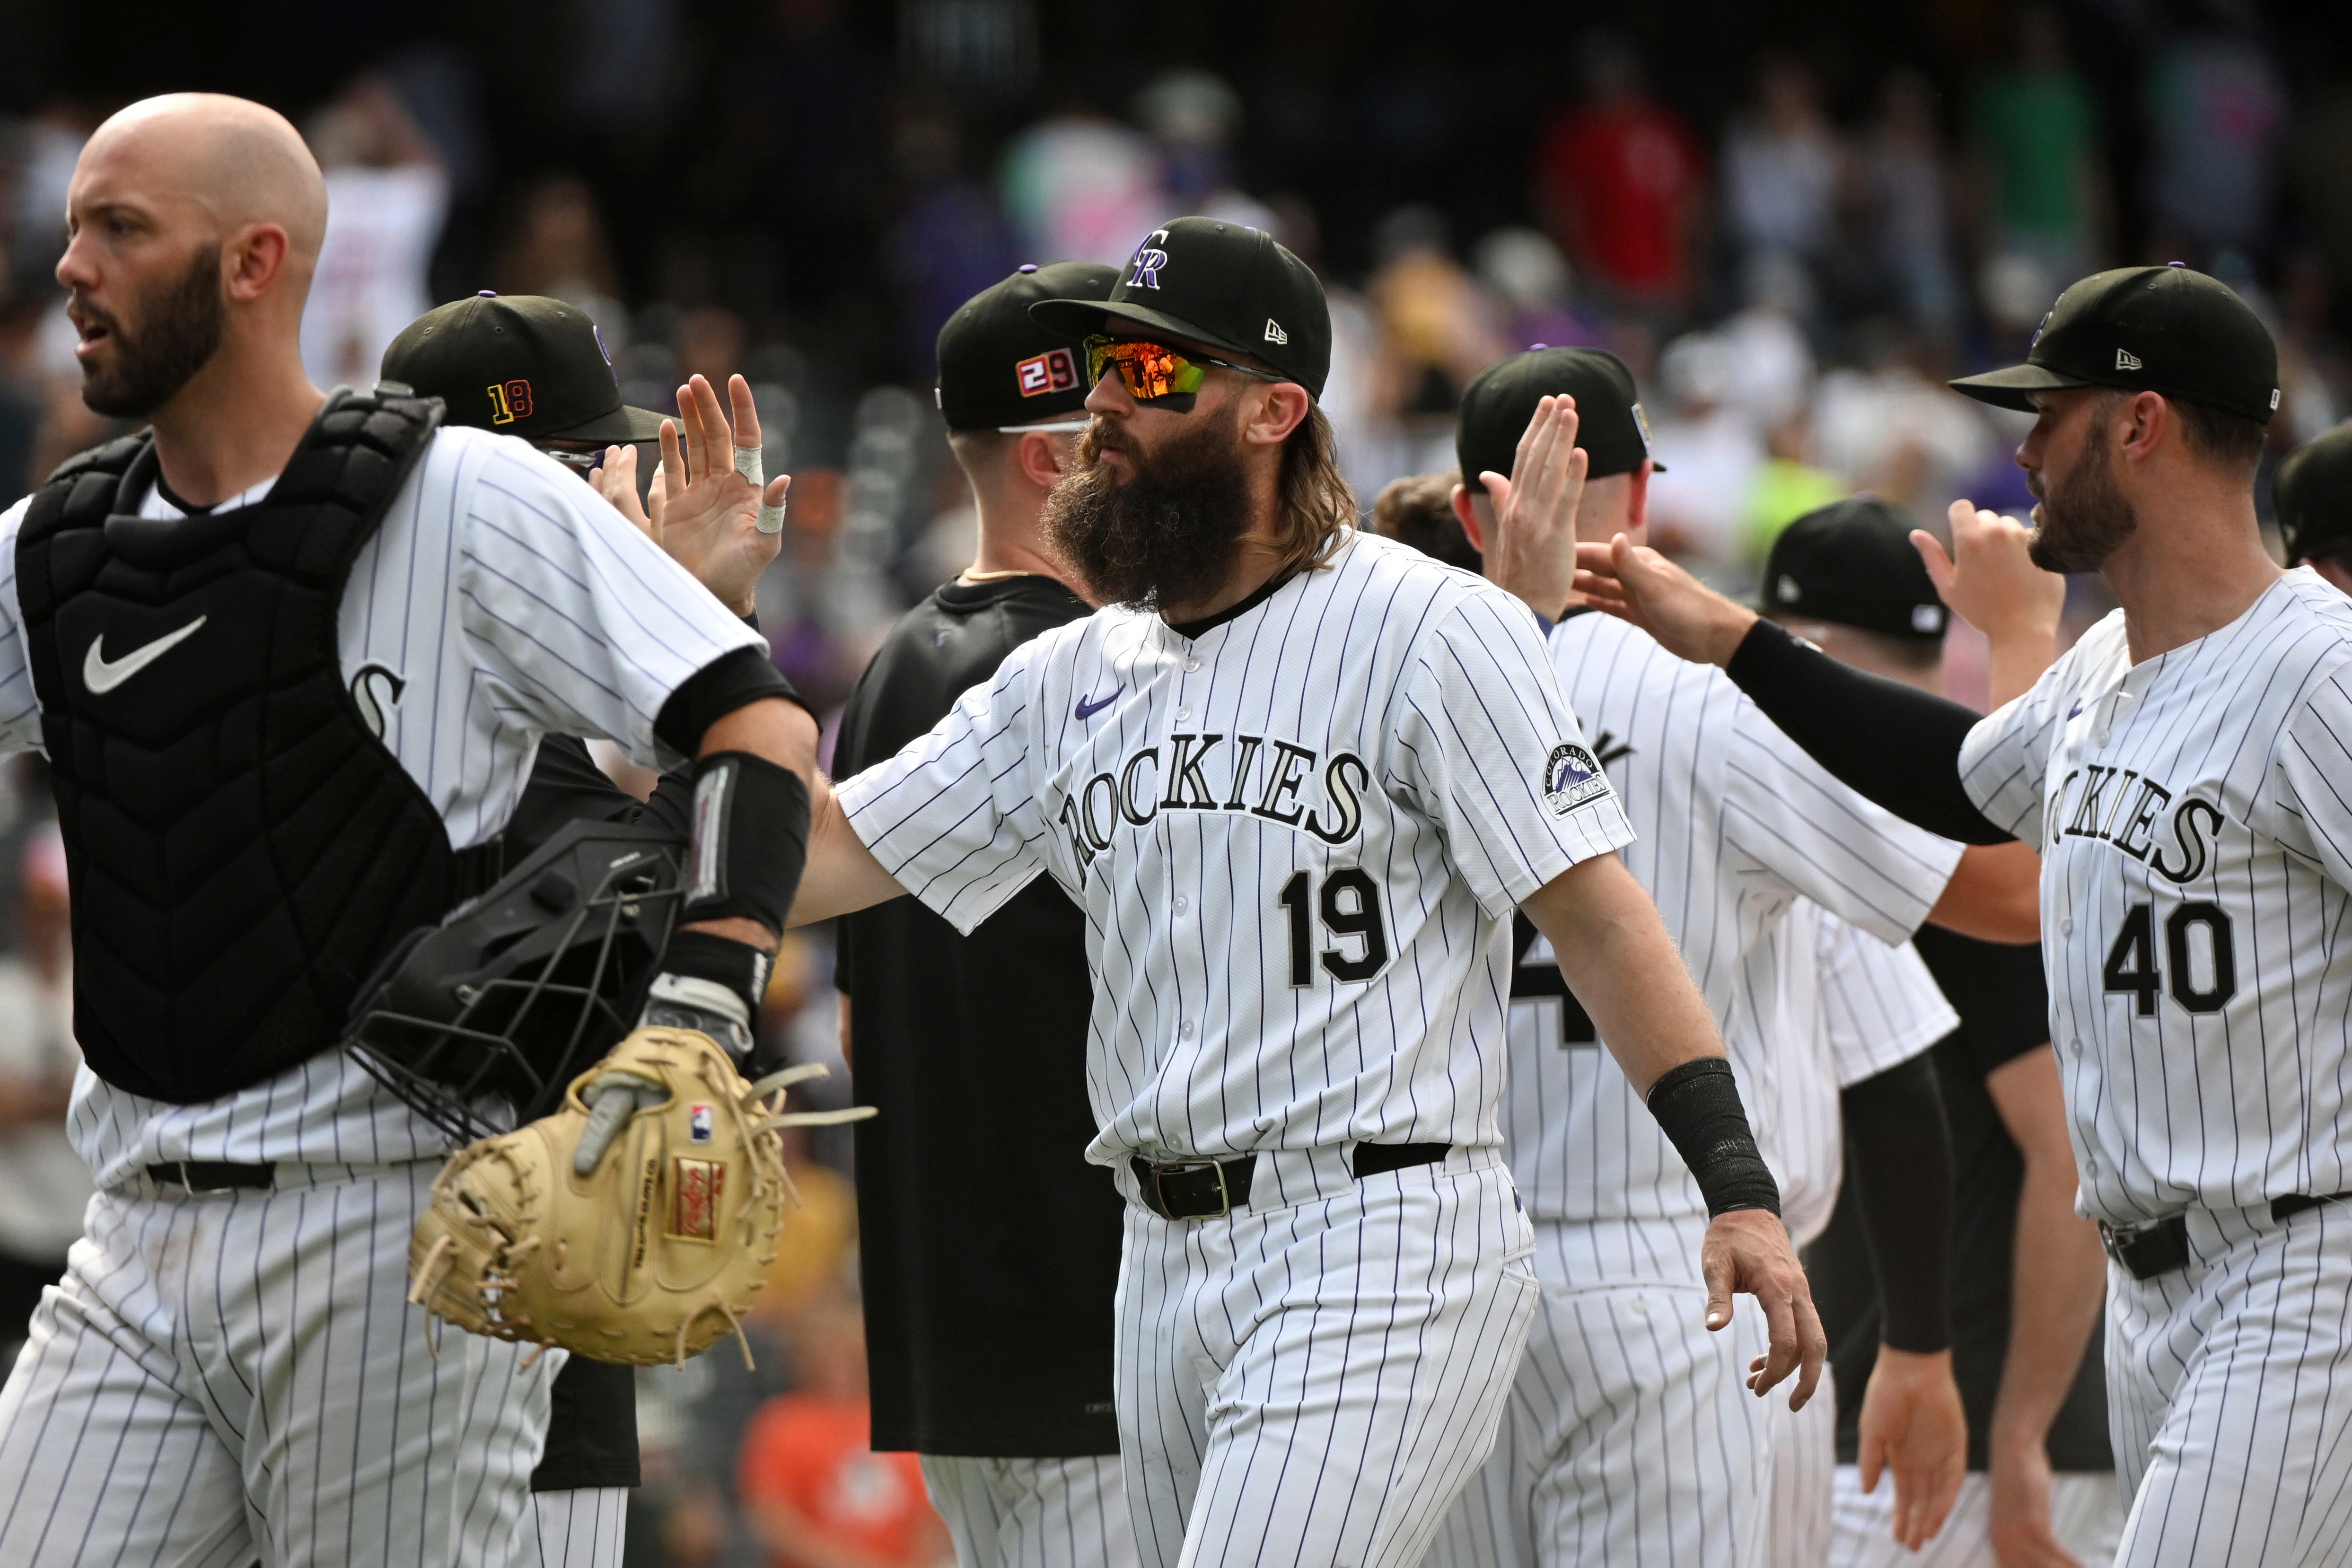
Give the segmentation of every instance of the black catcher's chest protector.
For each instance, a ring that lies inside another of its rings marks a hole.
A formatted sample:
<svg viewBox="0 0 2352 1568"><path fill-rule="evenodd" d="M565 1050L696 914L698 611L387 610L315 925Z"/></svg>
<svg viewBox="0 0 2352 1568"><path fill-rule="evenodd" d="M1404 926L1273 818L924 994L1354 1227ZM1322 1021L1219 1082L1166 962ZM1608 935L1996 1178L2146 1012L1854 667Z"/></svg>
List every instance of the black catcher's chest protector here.
<svg viewBox="0 0 2352 1568"><path fill-rule="evenodd" d="M466 891L476 856L454 854L439 814L364 719L339 666L337 621L347 574L440 420L438 402L338 390L260 505L168 521L135 516L159 472L150 434L112 442L67 464L34 497L16 544L17 588L71 877L77 1034L89 1065L110 1084L183 1104L227 1094L336 1045L358 986L404 933L437 920Z"/></svg>

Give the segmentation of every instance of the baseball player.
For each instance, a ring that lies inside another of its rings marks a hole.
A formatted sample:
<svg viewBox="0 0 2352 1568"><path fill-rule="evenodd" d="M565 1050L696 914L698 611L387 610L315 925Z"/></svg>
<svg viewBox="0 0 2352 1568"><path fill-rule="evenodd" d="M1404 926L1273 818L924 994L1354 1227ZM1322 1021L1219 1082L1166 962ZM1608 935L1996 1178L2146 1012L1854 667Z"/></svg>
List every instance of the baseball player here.
<svg viewBox="0 0 2352 1568"><path fill-rule="evenodd" d="M1524 907L1695 1177L1714 1218L1703 1245L1709 1321L1727 1324L1733 1285L1760 1291L1773 1322L1759 1391L1801 1367L1798 1398L1811 1395L1810 1307L1712 1023L1654 912L1612 852L1629 841L1622 810L1558 689L1532 617L1496 589L1356 529L1317 398L1328 368L1328 311L1314 275L1262 232L1188 217L1149 235L1109 299L1045 302L1033 315L1087 338L1094 423L1049 506L1049 538L1108 608L1027 643L928 734L823 801L796 923L913 894L967 932L1042 872L1083 906L1094 988L1087 1074L1097 1130L1089 1149L1128 1200L1117 1335L1118 1440L1143 1564L1285 1562L1389 1568L1419 1563L1445 1508L1487 1451L1536 1301L1531 1235L1498 1147L1511 912Z"/></svg>
<svg viewBox="0 0 2352 1568"><path fill-rule="evenodd" d="M1969 1472L1949 1521L1918 1560L1890 1541L1888 1500L1862 1493L1856 1466L1858 1404L1839 1398L1836 1533L1828 1558L1843 1568L1915 1561L1992 1567L1998 1549L2018 1562L2111 1559L2123 1512L2115 1487L2098 1355L2085 1354L2105 1291L2095 1228L2072 1213L2075 1187L2038 948L1981 943L1932 928L1915 938L1921 956L1959 1012L1960 1027L1936 1045L1933 1061L1955 1148L1957 1214L1950 1273L1955 1373L1969 1417ZM1937 591L1910 538L1911 520L1887 503L1862 497L1802 517L1776 538L1764 575L1769 615L1848 664L1939 693L1941 638L1922 636L1910 618L1916 605L1936 602ZM1845 1388L1860 1388L1876 1354L1881 1316L1851 1193L1828 1231L1806 1254ZM2024 636L2053 651L2063 580L2037 571L2039 591L2015 595Z"/></svg>
<svg viewBox="0 0 2352 1568"><path fill-rule="evenodd" d="M1971 918L1959 847L1912 830L1830 779L1721 679L1686 666L1633 630L1570 605L1552 635L1552 653L1571 702L1596 727L1603 765L1618 770L1640 835L1627 862L1653 893L1717 1013L1758 1113L1759 1140L1783 1182L1783 1215L1801 1242L1824 1224L1839 1182L1838 1090L1850 1085L1873 1128L1893 1131L1862 1175L1887 1184L1885 1249L1906 1275L1937 1260L1917 1238L1940 1235L1940 1115L1908 1062L1949 1027L1950 1013L1901 939L1934 909L1944 918ZM1624 1115L1620 1081L1599 1067L1594 1028L1533 965L1533 946L1517 975L1508 1122L1515 1173L1538 1220L1547 1299L1496 1455L1456 1511L1435 1558L1447 1564L1580 1560L1751 1562L1780 1532L1796 1532L1766 1561L1801 1561L1829 1519L1829 1432L1801 1428L1818 1450L1813 1499L1772 1460L1780 1425L1738 1396L1737 1366L1659 1307L1691 1288L1692 1201L1677 1171L1658 1160L1643 1124ZM1485 495L1454 492L1458 523L1496 581L1556 612L1570 596L1571 529L1640 529L1652 465L1632 379L1612 355L1549 349L1490 366L1465 393L1458 439L1463 473L1480 476ZM1879 1391L1900 1437L1910 1411L1921 1420L1896 1468L1920 1533L1933 1531L1942 1446L1958 1451L1957 1400L1942 1400L1938 1314L1906 1317L1916 1350ZM1853 915L1874 940L1798 901L1808 895ZM1931 1415L1952 1428L1947 1444L1927 1440Z"/></svg>
<svg viewBox="0 0 2352 1568"><path fill-rule="evenodd" d="M1113 1408L1113 1329L1123 1204L1083 1154L1096 1129L1086 1094L1086 1046L1092 997L1081 912L1055 885L1041 881L1016 894L967 936L916 900L897 900L843 920L837 971L848 1010L858 1098L881 1111L857 1133L858 1198L875 1448L919 1451L929 1493L951 1532L962 1568L1110 1568L1135 1563ZM979 511L979 549L971 567L901 618L857 684L843 714L834 766L845 775L887 761L1030 639L1091 613L1041 538L1045 495L1071 463L1086 418L1081 343L1032 321L1030 306L1052 298L1108 298L1118 269L1067 261L1024 268L961 306L938 335L938 402ZM1022 1133L992 1141L987 1179L974 1180L972 1134L979 1126Z"/></svg>
<svg viewBox="0 0 2352 1568"><path fill-rule="evenodd" d="M298 325L326 213L320 173L293 128L260 105L207 94L139 102L105 123L83 150L69 193L70 245L60 263L90 406L152 427L76 460L0 520L0 746L47 748L76 895L77 1033L85 1052L69 1128L100 1187L65 1279L46 1299L0 1399L0 1560L14 1563L508 1563L532 1550L529 1486L561 1357L481 1337L430 1338L406 1298L408 1239L448 1140L336 1048L355 993L387 948L495 875L503 828L543 733L608 734L646 763L695 758L700 872L647 1009L738 1041L795 882L814 730L747 628L606 504L522 443L438 423L437 406L395 394L320 393L302 374Z"/></svg>
<svg viewBox="0 0 2352 1568"><path fill-rule="evenodd" d="M760 495L738 478L738 462L760 448L759 415L743 378L731 378L732 426L702 377L678 388L679 422L622 403L614 368L597 329L579 307L557 298L482 293L436 308L403 329L384 353L383 378L444 402L446 422L515 435L547 453L610 499L735 613L751 622L756 581L781 547L781 529L761 531ZM541 1568L617 1568L625 1543L626 1491L640 1484L634 1368L571 1356L552 1379L547 1444L530 1479ZM526 784L500 836L509 864L520 861L570 820L651 821L688 840L694 778L684 768L667 773L645 806L605 777L577 736L542 737ZM636 443L664 444L649 496L665 526L656 528L639 501L634 482ZM685 448L731 456L688 474ZM782 476L766 488L778 504L790 482Z"/></svg>
<svg viewBox="0 0 2352 1568"><path fill-rule="evenodd" d="M2038 415L2018 455L2038 497L2032 557L2050 570L2099 570L2121 602L2025 695L1982 721L1923 694L1843 669L1622 543L1582 551L1595 591L1729 672L1819 757L1916 819L1985 841L2011 832L2042 851L2043 949L2083 1212L2098 1222L2110 1258L2105 1368L2118 1478L2133 1496L2116 1559L2126 1564L2352 1562L2352 1454L2327 1392L2352 1369L2352 1249L2338 1197L2352 1186L2352 1114L2338 1066L2352 1006L2352 974L2328 936L2352 886L2344 795L2352 604L2315 571L2282 571L2259 538L2251 482L2276 393L2275 350L2259 319L2229 288L2185 267L2142 267L2095 274L2061 296L2024 364L1954 384Z"/></svg>
<svg viewBox="0 0 2352 1568"><path fill-rule="evenodd" d="M2280 462L2273 476L2273 502L2284 541L2287 565L2306 565L2340 591L2352 595L2352 423L2345 423L2303 444Z"/></svg>

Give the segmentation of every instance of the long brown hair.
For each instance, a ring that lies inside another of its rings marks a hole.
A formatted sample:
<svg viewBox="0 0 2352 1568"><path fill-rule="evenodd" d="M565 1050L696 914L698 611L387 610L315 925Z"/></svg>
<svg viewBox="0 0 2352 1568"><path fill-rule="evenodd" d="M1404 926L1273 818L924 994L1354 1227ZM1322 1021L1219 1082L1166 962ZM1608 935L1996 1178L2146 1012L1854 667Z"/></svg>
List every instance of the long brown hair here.
<svg viewBox="0 0 2352 1568"><path fill-rule="evenodd" d="M1279 479L1278 510L1272 547L1276 553L1276 576L1322 568L1343 533L1358 522L1360 510L1355 496L1339 466L1333 431L1319 406L1310 404L1307 416L1286 440Z"/></svg>

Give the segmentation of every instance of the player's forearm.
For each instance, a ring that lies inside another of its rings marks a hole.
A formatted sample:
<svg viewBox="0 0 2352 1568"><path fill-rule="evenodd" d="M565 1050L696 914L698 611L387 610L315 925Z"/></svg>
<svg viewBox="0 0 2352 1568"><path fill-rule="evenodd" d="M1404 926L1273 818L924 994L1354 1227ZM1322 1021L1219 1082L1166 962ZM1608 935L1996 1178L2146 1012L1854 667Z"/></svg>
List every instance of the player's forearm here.
<svg viewBox="0 0 2352 1568"><path fill-rule="evenodd" d="M704 731L697 757L708 757L728 751L747 752L798 774L805 783L815 777L818 732L815 721L805 708L779 697L768 697L743 706L713 720Z"/></svg>
<svg viewBox="0 0 2352 1568"><path fill-rule="evenodd" d="M1952 1196L1949 1138L1932 1059L1923 1053L1841 1092L1851 1178L1883 1311L1884 1344L1899 1351L1925 1354L1946 1351L1950 1343L1948 1282Z"/></svg>
<svg viewBox="0 0 2352 1568"><path fill-rule="evenodd" d="M2104 1301L2105 1267L2094 1226L2074 1213L2076 1176L2070 1158L2061 1166L2029 1163L2020 1199L2013 1258L2011 1331L1991 1419L1990 1439L1997 1445L2042 1442L2078 1372Z"/></svg>
<svg viewBox="0 0 2352 1568"><path fill-rule="evenodd" d="M2041 860L2033 846L2014 840L2003 844L1969 844L1928 916L1929 921L1958 934L1989 942L2018 944L2038 940L2040 934L2039 888Z"/></svg>
<svg viewBox="0 0 2352 1568"><path fill-rule="evenodd" d="M1769 718L1835 777L1866 798L1922 828L1965 843L1991 846L2014 838L1987 820L1968 796L1958 778L1962 746L1979 716L1958 704L1845 665L1760 619L1751 626L1722 667Z"/></svg>
<svg viewBox="0 0 2352 1568"><path fill-rule="evenodd" d="M1615 855L1608 854L1581 862L1531 896L1522 907L1555 949L1563 976L1636 1092L1644 1095L1660 1076L1685 1061L1725 1053L1715 1022L1650 899Z"/></svg>
<svg viewBox="0 0 2352 1568"><path fill-rule="evenodd" d="M820 775L813 805L807 862L787 925L795 928L860 910L904 894L908 891L893 878L854 831L831 784Z"/></svg>

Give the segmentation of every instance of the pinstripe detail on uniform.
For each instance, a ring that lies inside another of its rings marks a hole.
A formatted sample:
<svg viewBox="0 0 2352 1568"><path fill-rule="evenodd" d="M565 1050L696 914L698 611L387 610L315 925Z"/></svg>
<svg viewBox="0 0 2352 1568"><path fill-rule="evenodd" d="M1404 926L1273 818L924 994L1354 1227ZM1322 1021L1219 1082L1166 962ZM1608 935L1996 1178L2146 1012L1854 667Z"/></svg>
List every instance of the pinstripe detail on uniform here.
<svg viewBox="0 0 2352 1568"><path fill-rule="evenodd" d="M1801 1411L1790 1411L1783 1400L1764 1400L1763 1440L1770 1448L1766 1540L1762 1559L1764 1568L1812 1568L1827 1560L1832 1531L1837 1406L1832 1370L1825 1364L1815 1396Z"/></svg>
<svg viewBox="0 0 2352 1568"><path fill-rule="evenodd" d="M1899 943L1924 920L1957 865L1960 847L1906 824L1840 785L1774 727L1719 671L1675 659L1640 630L1598 613L1561 622L1550 647L1568 701L1602 747L1637 837L1622 856L1656 904L1725 1036L1761 1147L1779 1175L1790 1156L1777 1135L1790 1040L1811 1040L1816 997L1811 967L1782 962L1771 939L1798 899L1812 900L1881 943ZM1538 1219L1672 1218L1704 1214L1696 1184L1638 1098L1599 1050L1562 1049L1557 1004L1520 1002L1513 1007L1511 1071L1505 1118L1515 1176ZM1800 1033L1782 1018L1783 989L1801 983ZM1522 964L1550 965L1550 949L1538 941ZM1905 1041L1905 1055L1933 1042L1933 1035Z"/></svg>
<svg viewBox="0 0 2352 1568"><path fill-rule="evenodd" d="M2352 601L2305 568L2284 574L2238 620L2188 645L2132 666L2120 611L2095 627L2027 694L1974 727L1963 753L1963 783L1990 818L2042 848L2042 941L2059 1055L2086 1214L2120 1225L2161 1217L2192 1202L2229 1209L2287 1195L2352 1189L2352 966L2341 947L2352 900Z"/></svg>
<svg viewBox="0 0 2352 1568"><path fill-rule="evenodd" d="M1828 1568L2000 1568L1990 1542L1990 1490L1985 1472L1969 1473L1941 1531L1915 1553L1895 1542L1892 1479L1882 1478L1875 1493L1862 1493L1857 1468L1841 1465L1836 1473L1834 1514ZM2111 1568L2124 1518L2121 1494L2113 1473L2059 1473L2052 1479L2051 1498L2052 1532L2084 1568Z"/></svg>
<svg viewBox="0 0 2352 1568"><path fill-rule="evenodd" d="M624 1554L628 1490L613 1487L532 1492L531 1500L538 1548L538 1568L620 1568Z"/></svg>
<svg viewBox="0 0 2352 1568"><path fill-rule="evenodd" d="M541 1447L557 1353L523 1368L527 1346L449 1332L432 1357L424 1317L404 1303L406 1240L436 1173L425 1165L392 1175L230 1197L170 1197L100 1193L60 1286L47 1294L0 1399L0 1560L12 1567L241 1568L247 1563L507 1564L530 1547L528 1477Z"/></svg>
<svg viewBox="0 0 2352 1568"><path fill-rule="evenodd" d="M386 746L436 807L459 849L494 836L512 812L544 732L609 736L643 764L666 763L651 727L666 697L698 668L760 639L577 478L520 441L464 427L438 430L351 570L338 619L340 661L347 682L373 664L401 677L399 699L383 703ZM341 1053L325 1053L223 1100L181 1107L123 1093L82 1071L74 1096L68 1131L104 1186L149 1164L181 1158L240 1162L380 1163L427 1156L446 1150L446 1139L387 1094ZM0 751L39 746L39 721L15 590L16 540L29 498L0 517ZM149 494L142 516L180 516L157 492ZM249 504L267 496L266 483L237 498ZM163 666L142 679L169 679Z"/></svg>
<svg viewBox="0 0 2352 1568"><path fill-rule="evenodd" d="M928 1494L953 1539L959 1568L1136 1568L1137 1555L1125 1492L1121 1461L1117 1456L1080 1456L1062 1458L985 1458L924 1454L919 1457Z"/></svg>
<svg viewBox="0 0 2352 1568"><path fill-rule="evenodd" d="M1761 1312L1738 1301L1732 1328L1717 1334L1704 1329L1705 1290L1696 1269L1704 1217L1537 1227L1537 1260L1545 1291L1492 1456L1450 1512L1427 1560L1429 1568L1510 1568L1574 1564L1617 1568L1745 1568L1759 1560L1768 1468L1758 1462L1767 1409L1742 1385L1748 1359L1767 1347Z"/></svg>
<svg viewBox="0 0 2352 1568"><path fill-rule="evenodd" d="M1352 1568L1402 1568L1421 1562L1444 1511L1489 1448L1539 1291L1528 1261L1530 1241L1502 1160L1490 1150L1458 1150L1445 1162L1335 1185L1333 1196L1288 1207L1256 1207L1226 1219L1175 1224L1130 1206L1118 1301L1120 1455L1143 1568L1350 1564Z"/></svg>
<svg viewBox="0 0 2352 1568"><path fill-rule="evenodd" d="M1515 904L1579 861L1626 842L1624 815L1609 791L1555 810L1546 775L1559 748L1585 745L1525 607L1490 586L1382 538L1354 536L1328 570L1300 574L1249 612L1188 639L1154 616L1108 610L1037 638L899 756L839 786L853 827L897 879L967 932L1035 874L1049 873L1085 909L1097 999L1089 1032L1089 1087L1101 1132L1088 1152L1097 1163L1370 1141L1494 1145L1503 1069L1507 921ZM1076 708L1088 698L1110 705L1081 721Z"/></svg>

